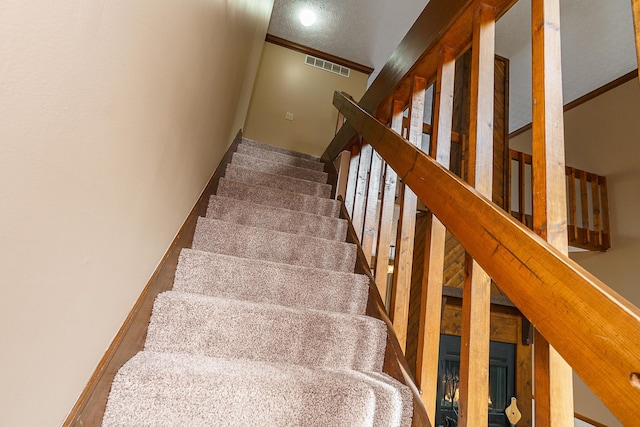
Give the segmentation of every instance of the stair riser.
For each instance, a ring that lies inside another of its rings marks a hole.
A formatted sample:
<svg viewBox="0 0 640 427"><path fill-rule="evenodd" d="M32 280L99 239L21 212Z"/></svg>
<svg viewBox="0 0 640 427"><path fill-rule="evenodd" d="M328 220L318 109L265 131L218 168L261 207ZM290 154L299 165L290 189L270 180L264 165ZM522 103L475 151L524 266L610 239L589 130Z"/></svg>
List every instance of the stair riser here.
<svg viewBox="0 0 640 427"><path fill-rule="evenodd" d="M248 145L260 149L273 151L278 153L313 161L320 161L320 157L304 153L294 151L283 148L270 145L246 138L242 138L242 144Z"/></svg>
<svg viewBox="0 0 640 427"><path fill-rule="evenodd" d="M206 216L212 219L216 219L250 226L263 228L290 233L345 242L347 229L347 221L341 219L309 214L298 211L277 208L245 202L241 200L212 196L209 203Z"/></svg>
<svg viewBox="0 0 640 427"><path fill-rule="evenodd" d="M238 300L276 304L297 308L305 308L355 314L365 314L369 289L368 276L336 272L235 257L183 248L176 271L173 290L183 292L189 292Z"/></svg>
<svg viewBox="0 0 640 427"><path fill-rule="evenodd" d="M331 270L346 272L354 272L356 253L356 245L290 234L214 220L200 217L198 220L192 246L195 249L242 257Z"/></svg>
<svg viewBox="0 0 640 427"><path fill-rule="evenodd" d="M239 144L237 152L255 157L259 159L267 160L273 162L294 166L306 168L318 171L324 171L324 164L317 161L308 160L258 148L249 146L245 144Z"/></svg>
<svg viewBox="0 0 640 427"><path fill-rule="evenodd" d="M231 163L238 166L251 169L262 172L282 175L294 178L306 180L323 184L327 184L328 175L327 173L304 168L298 167L267 161L239 153L237 152L233 154Z"/></svg>
<svg viewBox="0 0 640 427"><path fill-rule="evenodd" d="M233 358L288 363L305 366L370 371L381 371L386 341L386 325L382 321L369 317L302 309L297 309L275 305L216 298L200 295L170 291L159 295L155 302L144 349L164 353L181 353L223 358Z"/></svg>
<svg viewBox="0 0 640 427"><path fill-rule="evenodd" d="M251 184L264 186L278 189L286 191L299 193L322 198L329 198L331 195L331 186L326 184L321 184L310 181L302 180L275 174L266 173L240 167L233 164L228 164L225 174L227 178Z"/></svg>
<svg viewBox="0 0 640 427"><path fill-rule="evenodd" d="M340 203L335 200L303 195L304 194L294 193L262 186L248 184L224 178L220 178L216 194L225 197L233 198L259 204L275 207L306 212L318 215L338 217L340 213Z"/></svg>

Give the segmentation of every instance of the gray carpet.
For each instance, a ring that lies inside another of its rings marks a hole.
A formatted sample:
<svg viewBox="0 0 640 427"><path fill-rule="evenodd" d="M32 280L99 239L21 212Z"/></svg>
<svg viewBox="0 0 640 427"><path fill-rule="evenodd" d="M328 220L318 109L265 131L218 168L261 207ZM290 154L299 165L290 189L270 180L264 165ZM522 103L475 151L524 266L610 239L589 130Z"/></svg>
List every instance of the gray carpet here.
<svg viewBox="0 0 640 427"><path fill-rule="evenodd" d="M328 198L331 190L318 158L244 139L210 201L207 216L198 219L192 249L183 249L176 271L173 290L162 293L155 300L144 348L121 368L113 381L103 420L103 426L400 426L411 425L412 395L408 388L382 372L387 337L385 323L364 315L369 289L368 277L354 274L356 246L345 242L346 222L338 218L340 204Z"/></svg>
<svg viewBox="0 0 640 427"><path fill-rule="evenodd" d="M206 216L208 218L237 223L254 227L269 228L273 230L344 242L346 238L348 224L346 220L268 206L230 198L226 198L215 195L210 198Z"/></svg>

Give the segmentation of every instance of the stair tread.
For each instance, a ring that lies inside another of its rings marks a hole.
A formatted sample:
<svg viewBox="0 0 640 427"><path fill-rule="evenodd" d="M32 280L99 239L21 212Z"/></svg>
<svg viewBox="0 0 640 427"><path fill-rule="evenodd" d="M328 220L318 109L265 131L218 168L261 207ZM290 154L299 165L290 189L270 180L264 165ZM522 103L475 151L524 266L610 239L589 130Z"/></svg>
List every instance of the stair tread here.
<svg viewBox="0 0 640 427"><path fill-rule="evenodd" d="M214 425L237 426L335 426L339 427L376 426L411 426L411 394L407 387L387 376L350 370L332 370L256 361L230 360L180 354L167 354L142 351L129 360L118 372L113 382L103 421L103 426L140 425L168 426L173 425L208 426ZM197 389L193 388L196 383L202 385Z"/></svg>
<svg viewBox="0 0 640 427"><path fill-rule="evenodd" d="M241 143L260 148L273 151L280 153L302 158L314 161L321 161L320 157L309 154L296 151L280 147L254 140L249 138L243 137Z"/></svg>
<svg viewBox="0 0 640 427"><path fill-rule="evenodd" d="M354 272L357 247L352 244L264 229L235 223L200 217L197 222L192 248L202 250L224 254L304 266L320 268L346 272Z"/></svg>
<svg viewBox="0 0 640 427"><path fill-rule="evenodd" d="M323 184L327 184L328 178L328 173L309 169L270 161L235 152L232 155L231 163L239 166L269 173L273 173Z"/></svg>
<svg viewBox="0 0 640 427"><path fill-rule="evenodd" d="M347 230L347 221L342 219L324 216L298 211L258 204L241 200L213 195L209 201L206 217L226 221L232 221L240 224L297 234L307 235L320 238L341 241L345 241Z"/></svg>
<svg viewBox="0 0 640 427"><path fill-rule="evenodd" d="M179 259L173 289L177 291L199 293L214 296L250 301L280 304L285 306L326 310L364 315L369 291L369 280L367 276L353 273L346 273L237 257L189 249L182 249Z"/></svg>
<svg viewBox="0 0 640 427"><path fill-rule="evenodd" d="M318 171L324 171L324 164L319 161L305 159L260 148L240 143L237 148L237 152L270 161L290 165L306 168Z"/></svg>
<svg viewBox="0 0 640 427"><path fill-rule="evenodd" d="M275 304L251 302L173 291L167 291L158 295L155 301L146 339L145 350L166 353L182 353L215 357L281 362L308 366L369 371L381 371L386 343L386 324L380 320L367 316L301 308L287 307Z"/></svg>
<svg viewBox="0 0 640 427"><path fill-rule="evenodd" d="M327 184L322 184L310 181L272 173L261 172L253 169L245 168L231 163L226 166L225 177L238 181L250 183L292 192L295 192L318 197L327 198L331 196L332 187Z"/></svg>
<svg viewBox="0 0 640 427"><path fill-rule="evenodd" d="M219 181L216 194L221 196L243 200L265 205L282 208L307 212L325 216L338 217L340 213L340 203L336 200L306 195L238 181L223 177Z"/></svg>

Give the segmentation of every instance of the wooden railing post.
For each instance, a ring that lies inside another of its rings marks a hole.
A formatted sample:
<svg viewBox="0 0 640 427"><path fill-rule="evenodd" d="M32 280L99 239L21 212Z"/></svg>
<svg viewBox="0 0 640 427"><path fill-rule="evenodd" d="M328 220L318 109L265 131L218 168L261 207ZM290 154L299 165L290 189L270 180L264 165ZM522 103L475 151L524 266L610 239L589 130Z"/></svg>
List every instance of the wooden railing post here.
<svg viewBox="0 0 640 427"><path fill-rule="evenodd" d="M377 287L383 299L387 297L387 281L390 245L392 237L392 227L395 202L397 175L395 171L389 166L385 165L384 179L385 183L383 190L376 255L375 279ZM395 100L392 106L391 129L401 135L402 129L402 122L404 105L401 101Z"/></svg>
<svg viewBox="0 0 640 427"><path fill-rule="evenodd" d="M427 231L429 235L427 239L428 245L425 249L425 271L423 275L417 357L416 376L428 417L435 426L436 406L438 382L438 363L441 322L443 281L446 235L446 227L432 214L431 225ZM455 70L455 57L450 50L444 48L440 55L435 89L434 118L431 133L431 156L446 168L450 168L452 117L453 119L453 101Z"/></svg>
<svg viewBox="0 0 640 427"><path fill-rule="evenodd" d="M568 251L563 116L560 22L559 0L532 0L533 108L533 198L534 231L549 242L553 246L566 255ZM537 426L569 427L574 425L573 414L573 381L571 368L541 334L536 331L534 356L535 360L535 418ZM583 227L589 230L588 218Z"/></svg>
<svg viewBox="0 0 640 427"><path fill-rule="evenodd" d="M393 323L401 348L406 352L406 343L412 268L417 202L417 195L405 184L403 191L403 197L401 205L397 239L393 286L390 310L390 318ZM409 113L410 117L409 136L409 142L419 148L421 147L426 85L426 81L423 77L414 76L413 80Z"/></svg>
<svg viewBox="0 0 640 427"><path fill-rule="evenodd" d="M489 368L490 315L491 280L485 271L467 254L465 265L467 273L464 283L460 375L459 426L479 426L488 424ZM493 126L494 102L495 9L482 3L475 12L474 17L472 49L472 65L470 90L469 169L469 183L474 186L478 192L491 200L492 194L493 172Z"/></svg>

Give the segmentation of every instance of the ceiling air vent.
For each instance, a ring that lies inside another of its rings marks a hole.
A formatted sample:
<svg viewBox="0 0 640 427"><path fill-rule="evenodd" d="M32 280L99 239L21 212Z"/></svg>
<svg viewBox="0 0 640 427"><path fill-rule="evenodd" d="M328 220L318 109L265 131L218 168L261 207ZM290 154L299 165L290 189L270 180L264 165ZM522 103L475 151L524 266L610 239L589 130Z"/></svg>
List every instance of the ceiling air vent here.
<svg viewBox="0 0 640 427"><path fill-rule="evenodd" d="M350 69L329 61L324 60L310 55L306 55L305 64L331 72L346 77L350 77Z"/></svg>

